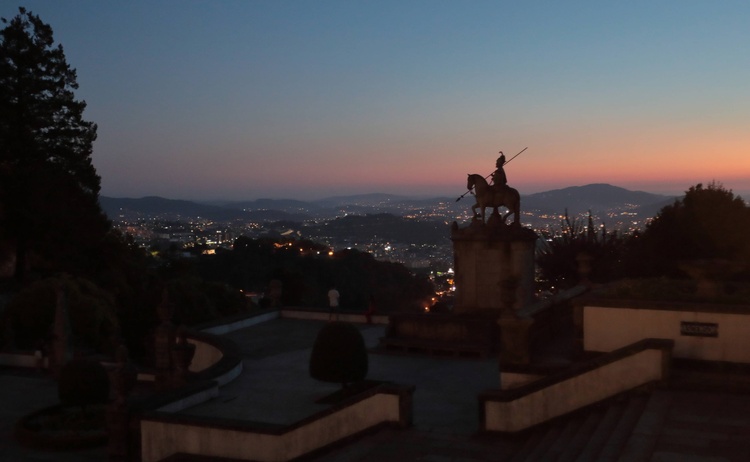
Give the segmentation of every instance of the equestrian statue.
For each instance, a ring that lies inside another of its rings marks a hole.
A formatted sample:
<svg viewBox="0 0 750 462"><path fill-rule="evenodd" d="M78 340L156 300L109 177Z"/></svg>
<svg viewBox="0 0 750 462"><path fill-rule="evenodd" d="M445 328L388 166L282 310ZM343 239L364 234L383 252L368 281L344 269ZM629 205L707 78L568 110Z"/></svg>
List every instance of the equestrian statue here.
<svg viewBox="0 0 750 462"><path fill-rule="evenodd" d="M492 180L492 184L487 183L486 177L478 174L468 174L467 187L468 191L475 195L476 202L472 207L472 211L475 219L481 218L482 222L486 222L485 217L485 211L487 207L493 207L493 215L498 213L499 207L506 207L509 211L501 217L504 224L510 214L514 214L513 225L520 225L520 195L517 190L507 185L507 178L503 167L507 163L504 154L500 151L501 156L496 160L496 170L491 174ZM477 209L481 209L481 214L477 214ZM511 160L524 151L517 154Z"/></svg>

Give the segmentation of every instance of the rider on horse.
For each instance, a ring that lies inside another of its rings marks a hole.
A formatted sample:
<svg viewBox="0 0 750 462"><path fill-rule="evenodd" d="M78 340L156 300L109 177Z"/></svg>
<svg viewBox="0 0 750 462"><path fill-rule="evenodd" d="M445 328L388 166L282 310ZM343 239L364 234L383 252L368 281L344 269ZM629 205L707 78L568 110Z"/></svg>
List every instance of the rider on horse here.
<svg viewBox="0 0 750 462"><path fill-rule="evenodd" d="M503 166L506 162L505 161L505 157L502 151L500 151L501 156L497 159L496 164L496 170L492 174L492 183L497 191L499 191L506 187L507 187L507 178Z"/></svg>

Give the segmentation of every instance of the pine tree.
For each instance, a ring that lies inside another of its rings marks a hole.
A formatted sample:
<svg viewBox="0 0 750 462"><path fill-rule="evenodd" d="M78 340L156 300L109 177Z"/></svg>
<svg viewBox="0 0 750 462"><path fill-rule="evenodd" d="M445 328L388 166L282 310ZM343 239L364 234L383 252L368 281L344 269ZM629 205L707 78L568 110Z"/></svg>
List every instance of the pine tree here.
<svg viewBox="0 0 750 462"><path fill-rule="evenodd" d="M2 17L2 23L6 25L0 32L0 237L10 242L16 253L15 277L22 280L31 254L43 265L58 270L69 270L91 256L93 248L109 229L109 225L98 204L100 180L90 158L98 126L82 117L87 103L75 99L74 91L78 88L76 70L68 65L61 45L55 46L51 27L26 9L19 7L19 14L9 21Z"/></svg>

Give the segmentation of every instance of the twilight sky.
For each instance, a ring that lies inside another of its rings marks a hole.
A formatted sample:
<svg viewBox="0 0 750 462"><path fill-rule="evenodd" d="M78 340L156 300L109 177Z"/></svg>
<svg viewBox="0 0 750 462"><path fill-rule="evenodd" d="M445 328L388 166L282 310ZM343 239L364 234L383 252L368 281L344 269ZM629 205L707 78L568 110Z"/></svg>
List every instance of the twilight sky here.
<svg viewBox="0 0 750 462"><path fill-rule="evenodd" d="M178 199L320 198L333 195L379 192L398 194L457 196L465 191L466 173L490 174L499 150L511 156L528 146L528 150L506 167L509 183L523 194L598 182L657 193L681 193L693 184L717 181L750 200L750 2L743 0L608 1L358 0L178 1L0 0L0 17L12 18L21 4L51 25L72 67L78 68L79 97L89 104L84 116L99 126L93 161L102 179L102 195L118 197L160 196Z"/></svg>

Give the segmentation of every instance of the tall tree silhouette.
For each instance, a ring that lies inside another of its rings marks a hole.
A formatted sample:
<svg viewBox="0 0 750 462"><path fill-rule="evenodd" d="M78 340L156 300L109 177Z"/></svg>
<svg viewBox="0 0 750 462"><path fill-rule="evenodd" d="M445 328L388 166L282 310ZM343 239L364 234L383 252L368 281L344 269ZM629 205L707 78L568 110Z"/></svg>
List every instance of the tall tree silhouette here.
<svg viewBox="0 0 750 462"><path fill-rule="evenodd" d="M52 28L35 15L19 7L19 14L10 20L1 18L5 26L0 32L0 237L11 242L16 251L15 277L23 279L30 253L38 257L42 264L65 270L87 256L109 229L109 225L98 204L100 179L91 161L92 145L96 137L97 125L82 118L86 103L75 99L74 90L78 88L76 71L67 64L62 45L55 46Z"/></svg>

